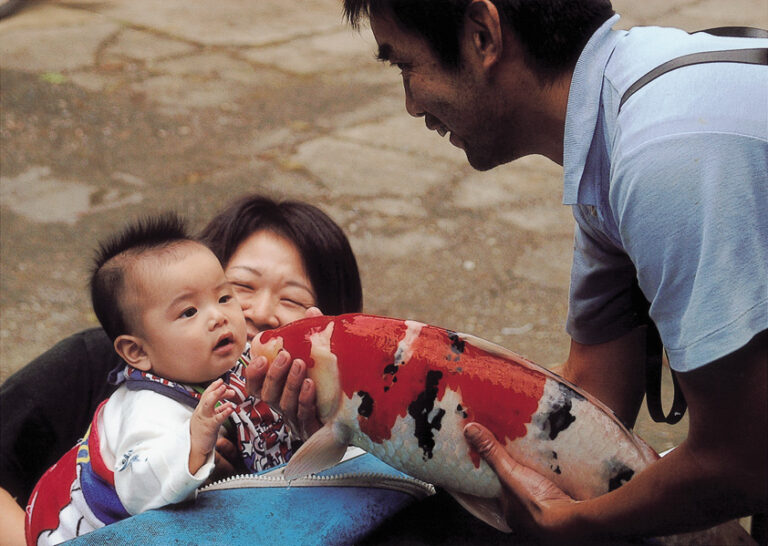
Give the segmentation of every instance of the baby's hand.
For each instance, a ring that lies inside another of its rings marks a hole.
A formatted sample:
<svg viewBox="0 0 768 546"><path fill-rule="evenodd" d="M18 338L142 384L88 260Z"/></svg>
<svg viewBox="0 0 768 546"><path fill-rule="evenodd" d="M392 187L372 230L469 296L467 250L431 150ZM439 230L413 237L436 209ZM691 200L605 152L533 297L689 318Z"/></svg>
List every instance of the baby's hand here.
<svg viewBox="0 0 768 546"><path fill-rule="evenodd" d="M235 391L228 387L221 379L217 379L205 389L198 404L191 417L190 426L190 439L189 470L191 474L195 474L205 462L208 456L214 448L217 440L220 427L234 411L234 403L226 401L226 397L235 397Z"/></svg>

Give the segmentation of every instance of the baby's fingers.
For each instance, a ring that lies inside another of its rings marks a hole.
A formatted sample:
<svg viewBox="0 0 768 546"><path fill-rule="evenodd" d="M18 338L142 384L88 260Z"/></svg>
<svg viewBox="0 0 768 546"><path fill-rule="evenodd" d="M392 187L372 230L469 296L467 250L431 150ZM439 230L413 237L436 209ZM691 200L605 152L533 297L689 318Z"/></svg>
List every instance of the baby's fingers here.
<svg viewBox="0 0 768 546"><path fill-rule="evenodd" d="M235 394L233 390L220 379L218 379L209 385L202 394L198 408L206 415L213 415L216 410L217 404L222 401L228 396L234 396Z"/></svg>
<svg viewBox="0 0 768 546"><path fill-rule="evenodd" d="M235 405L231 402L225 401L220 405L215 408L215 413L213 417L218 425L223 424L232 414L235 410Z"/></svg>

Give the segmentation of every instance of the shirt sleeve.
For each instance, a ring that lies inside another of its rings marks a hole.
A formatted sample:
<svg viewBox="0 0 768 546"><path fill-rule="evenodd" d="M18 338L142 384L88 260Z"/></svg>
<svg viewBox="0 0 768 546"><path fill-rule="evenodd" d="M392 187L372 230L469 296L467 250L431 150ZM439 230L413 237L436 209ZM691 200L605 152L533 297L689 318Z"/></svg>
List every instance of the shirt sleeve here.
<svg viewBox="0 0 768 546"><path fill-rule="evenodd" d="M687 371L705 365L742 347L754 336L768 327L768 150L764 139L728 133L674 134L650 141L625 156L614 168L610 198L624 248L637 269L640 288L651 303L650 314L659 330L672 366L677 371Z"/></svg>
<svg viewBox="0 0 768 546"><path fill-rule="evenodd" d="M189 499L210 474L214 466L214 452L210 454L204 465L194 475L189 472L188 463L190 448L190 424L191 409L164 396L150 391L131 392L127 391L118 391L105 408L102 427L109 439L109 444L113 447L115 488L120 499L127 511L133 515L152 509ZM122 403L109 408L113 401Z"/></svg>
<svg viewBox="0 0 768 546"><path fill-rule="evenodd" d="M576 223L569 303L566 330L575 341L588 345L602 343L615 339L627 333L641 324L633 294L636 273L634 266L625 252L605 235L601 227L603 220L597 216L601 213L594 207L575 205L573 210Z"/></svg>

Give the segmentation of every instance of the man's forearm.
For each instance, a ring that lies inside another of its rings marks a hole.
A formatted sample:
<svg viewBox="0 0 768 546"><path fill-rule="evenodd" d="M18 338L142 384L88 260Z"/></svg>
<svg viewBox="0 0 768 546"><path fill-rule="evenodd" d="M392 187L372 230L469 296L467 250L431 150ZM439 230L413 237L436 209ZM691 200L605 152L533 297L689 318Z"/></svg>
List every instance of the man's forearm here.
<svg viewBox="0 0 768 546"><path fill-rule="evenodd" d="M568 360L556 371L565 378L596 397L613 410L627 426L633 426L642 402L645 390L645 328L639 328L619 338L599 345L585 345L572 341Z"/></svg>
<svg viewBox="0 0 768 546"><path fill-rule="evenodd" d="M699 530L752 513L756 508L735 484L740 481L736 476L737 470L724 460L717 471L707 471L698 462L698 456L684 443L674 451L613 492L578 504L573 507L574 513L570 519L577 526L571 530L572 536L598 537L605 538L666 535Z"/></svg>

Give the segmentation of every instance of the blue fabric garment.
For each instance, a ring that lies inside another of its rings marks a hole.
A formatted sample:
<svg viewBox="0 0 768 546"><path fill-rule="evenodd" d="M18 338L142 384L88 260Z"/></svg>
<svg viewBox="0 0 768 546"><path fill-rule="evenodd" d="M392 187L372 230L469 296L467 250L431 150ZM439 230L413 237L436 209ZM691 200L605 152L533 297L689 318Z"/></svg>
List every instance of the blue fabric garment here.
<svg viewBox="0 0 768 546"><path fill-rule="evenodd" d="M194 503L184 503L146 512L80 537L70 544L142 544L146 545L187 544L224 544L228 545L279 544L327 545L356 543L389 517L415 501L414 497L402 491L367 487L282 487L278 488L246 488L210 491L199 494ZM367 453L325 471L322 475L369 472L397 476L406 476Z"/></svg>
<svg viewBox="0 0 768 546"><path fill-rule="evenodd" d="M768 210L768 68L727 62L684 67L666 74L639 90L618 113L619 101L625 90L647 72L668 60L693 52L768 46L768 40L721 38L701 33L690 35L680 30L650 27L621 31L610 30L618 18L613 18L595 33L577 63L569 95L564 152L564 203L572 205L577 225L567 330L576 341L589 344L615 339L637 325L629 292L635 276L651 305L650 314L659 330L673 368L681 372L694 369L735 351L768 326L768 215L763 211Z"/></svg>

